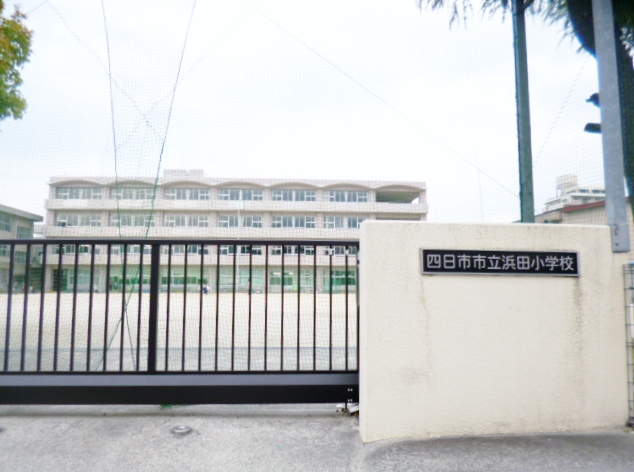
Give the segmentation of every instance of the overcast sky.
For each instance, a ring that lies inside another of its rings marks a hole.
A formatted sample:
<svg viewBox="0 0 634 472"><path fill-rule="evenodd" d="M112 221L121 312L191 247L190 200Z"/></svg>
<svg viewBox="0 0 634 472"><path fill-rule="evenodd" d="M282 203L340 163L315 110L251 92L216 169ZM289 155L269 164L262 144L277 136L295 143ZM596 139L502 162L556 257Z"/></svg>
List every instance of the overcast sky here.
<svg viewBox="0 0 634 472"><path fill-rule="evenodd" d="M420 11L413 0L327 0L319 2L281 0L197 1L185 0L103 0L113 82L110 92L108 47L101 0L21 0L22 11L29 13L28 26L34 31L33 56L23 72L23 93L30 104L23 120L0 122L0 203L43 215L49 176L115 176L115 143L119 176L154 176L158 168L199 168L214 176L237 177L417 180L427 184L431 221L513 221L519 218L512 26L510 20L473 13L467 26L449 26L447 12ZM528 18L528 35L536 198L537 211L555 191L555 177L567 173L578 174L582 183L602 185L600 137L582 132L586 122L599 120L599 111L584 100L597 90L596 61L580 51L575 38L562 39L562 24L549 25L536 18Z"/></svg>

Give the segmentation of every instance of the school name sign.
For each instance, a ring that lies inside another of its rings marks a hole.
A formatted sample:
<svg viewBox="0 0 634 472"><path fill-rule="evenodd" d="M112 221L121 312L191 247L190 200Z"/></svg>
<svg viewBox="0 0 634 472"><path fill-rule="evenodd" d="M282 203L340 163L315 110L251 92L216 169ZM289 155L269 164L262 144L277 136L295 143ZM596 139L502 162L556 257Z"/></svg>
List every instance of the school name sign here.
<svg viewBox="0 0 634 472"><path fill-rule="evenodd" d="M421 268L423 274L462 274L537 275L568 276L579 276L578 254L574 252L564 252L506 251L448 250L436 249L421 249Z"/></svg>

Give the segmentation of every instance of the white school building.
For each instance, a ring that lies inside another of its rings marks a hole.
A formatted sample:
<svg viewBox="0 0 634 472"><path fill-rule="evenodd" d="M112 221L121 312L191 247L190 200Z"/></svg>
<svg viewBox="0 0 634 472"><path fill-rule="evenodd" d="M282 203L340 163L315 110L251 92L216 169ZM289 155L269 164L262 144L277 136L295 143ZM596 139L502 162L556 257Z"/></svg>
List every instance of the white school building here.
<svg viewBox="0 0 634 472"><path fill-rule="evenodd" d="M336 290L346 279L346 258L348 263L347 278L356 285L356 258L354 252L343 247L319 248L315 261L313 245L284 246L285 269L282 275L281 262L282 247L271 245L267 256L263 246L238 245L240 239L281 241L324 240L359 241L359 225L365 220L425 221L428 211L425 182L282 179L217 178L206 176L202 170L165 170L162 178L64 177L52 177L46 207L46 220L40 231L44 237L81 239L100 238L220 239L235 240L237 245L220 246L218 255L215 247L187 246L187 287L195 291L202 282L212 290L232 287L235 258L237 290L263 290L266 282L270 291L278 291L283 283L285 290ZM122 247L111 247L111 273L106 277L107 252L105 247L95 246L94 286L95 290L118 289L122 286ZM51 249L46 262L50 290L60 281L64 290L74 285L75 244L63 247L61 278L59 272L59 248ZM161 284L168 284L167 263L171 263L171 287L177 290L185 285L185 244L171 246L171 259L168 246L163 247L161 259ZM78 289L88 290L90 285L91 245L78 246ZM140 264L140 246L130 246L127 255L129 265ZM128 270L124 278L130 286L138 285L139 270ZM149 284L149 255L143 261L143 285ZM204 260L204 269L198 270L201 256ZM268 256L269 268L265 275L264 264ZM318 266L316 282L314 276L313 264Z"/></svg>

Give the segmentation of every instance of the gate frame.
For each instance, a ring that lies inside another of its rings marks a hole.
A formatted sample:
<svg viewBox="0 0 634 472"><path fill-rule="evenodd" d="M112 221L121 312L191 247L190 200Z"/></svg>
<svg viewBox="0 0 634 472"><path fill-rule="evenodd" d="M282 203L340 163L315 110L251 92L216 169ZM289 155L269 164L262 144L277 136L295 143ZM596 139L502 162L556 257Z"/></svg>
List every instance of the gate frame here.
<svg viewBox="0 0 634 472"><path fill-rule="evenodd" d="M315 258L318 246L344 246L357 248L356 260L358 269L358 241L332 240L251 240L189 239L185 240L163 239L50 239L0 240L0 244L9 244L11 249L10 271L15 267L15 247L20 245L52 247L65 244L80 245L127 245L138 244L151 246L150 302L148 316L148 354L146 370L93 372L67 371L58 372L42 371L37 372L0 371L0 404L49 404L54 405L89 404L203 404L348 403L359 402L359 361L358 324L359 320L358 275L356 280L357 306L357 369L341 371L296 370L292 371L185 371L166 373L157 369L158 315L159 307L161 246L176 244L218 246L222 245L309 246L315 246ZM9 297L13 293L10 284ZM32 265L27 260L27 269Z"/></svg>

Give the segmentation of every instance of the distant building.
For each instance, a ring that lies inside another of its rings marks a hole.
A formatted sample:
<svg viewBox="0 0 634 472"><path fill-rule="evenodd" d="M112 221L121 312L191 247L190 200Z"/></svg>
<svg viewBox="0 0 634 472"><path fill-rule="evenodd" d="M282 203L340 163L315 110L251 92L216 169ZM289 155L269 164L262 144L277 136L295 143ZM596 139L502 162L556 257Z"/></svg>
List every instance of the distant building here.
<svg viewBox="0 0 634 472"><path fill-rule="evenodd" d="M51 177L49 198L46 202L46 223L42 228L42 235L47 238L117 238L121 237L245 239L294 241L301 240L336 240L359 241L359 225L366 219L420 221L426 219L428 209L426 201L426 185L422 182L282 179L217 178L207 177L200 170L166 170L155 190L153 177L115 180L111 177ZM233 252L237 251L237 284L240 289L247 289L250 279L255 289L263 289L265 282L271 290L279 289L281 284L290 290L297 286L301 276L301 286L312 286L312 270L307 268L300 274L292 267L285 268L282 276L281 267L272 266L266 282L263 267L263 246L220 246L220 289L232 283ZM341 266L343 257L335 257L336 273L328 273L331 256L343 256L342 248L320 248L317 288L323 290L345 275ZM172 246L171 284L184 284L184 246ZM88 288L92 248L79 246L78 286ZM52 253L46 262L54 285L59 280L63 287L69 287L74 280L72 266L61 274L56 273L59 255ZM95 247L95 285L101 291L106 285L105 248ZM314 246L284 246L285 255L296 259L301 254L312 260ZM123 275L119 266L113 265L108 281L109 287L115 290L121 285ZM282 246L269 246L269 264L280 264ZM204 282L213 290L216 277L215 267L210 265L203 276ZM199 257L200 246L188 246L188 265ZM205 263L215 264L217 255L204 248ZM250 278L245 264L252 250L254 268ZM76 246L70 245L63 249L70 264ZM166 260L162 257L161 281L164 285L167 280ZM111 251L113 264L119 259L120 250L119 245ZM188 286L201 283L198 275L188 276ZM126 274L126 283L135 283L136 274ZM356 281L356 268L352 267L348 276ZM142 273L149 282L149 266ZM129 248L130 253L140 253L138 248Z"/></svg>
<svg viewBox="0 0 634 472"><path fill-rule="evenodd" d="M603 187L587 186L579 186L577 175L564 175L557 178L557 191L556 196L546 201L544 208L544 212L548 212L571 206L588 204L605 200L605 191Z"/></svg>
<svg viewBox="0 0 634 472"><path fill-rule="evenodd" d="M43 221L43 217L37 215L0 204L0 239L26 239L33 238L33 231L34 223ZM25 284L25 271L27 254L24 247L17 245L15 248L15 263L13 277L13 283L16 288L23 288ZM0 245L0 291L5 291L8 289L10 276L9 263L11 250L9 245Z"/></svg>
<svg viewBox="0 0 634 472"><path fill-rule="evenodd" d="M607 217L605 207L605 196L602 200L578 204L568 205L547 211L535 216L535 223L560 224L599 225L607 225ZM634 249L634 224L628 198L627 211L631 245ZM582 194L578 193L572 195L577 196ZM558 188L560 182L558 178ZM589 190L589 188L584 189Z"/></svg>

